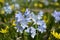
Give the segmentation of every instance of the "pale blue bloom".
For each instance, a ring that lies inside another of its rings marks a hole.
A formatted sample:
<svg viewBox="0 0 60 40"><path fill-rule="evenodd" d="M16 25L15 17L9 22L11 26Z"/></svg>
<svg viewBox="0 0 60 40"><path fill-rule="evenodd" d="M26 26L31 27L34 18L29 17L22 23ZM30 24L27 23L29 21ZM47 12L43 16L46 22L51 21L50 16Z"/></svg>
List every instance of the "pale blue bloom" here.
<svg viewBox="0 0 60 40"><path fill-rule="evenodd" d="M15 26L17 27L17 32L23 33L23 29L24 30L20 25Z"/></svg>
<svg viewBox="0 0 60 40"><path fill-rule="evenodd" d="M36 29L42 33L46 31L46 24L43 20L39 21L41 20L37 21L38 28Z"/></svg>
<svg viewBox="0 0 60 40"><path fill-rule="evenodd" d="M28 0L29 3L31 0Z"/></svg>
<svg viewBox="0 0 60 40"><path fill-rule="evenodd" d="M44 27L39 25L37 29L38 31L42 33L45 32L46 32L46 28L44 28Z"/></svg>
<svg viewBox="0 0 60 40"><path fill-rule="evenodd" d="M12 10L9 4L7 3L5 4L7 5L3 8L6 13L11 14Z"/></svg>
<svg viewBox="0 0 60 40"><path fill-rule="evenodd" d="M24 28L28 27L27 22L28 21L22 20L20 23L23 29L26 29Z"/></svg>
<svg viewBox="0 0 60 40"><path fill-rule="evenodd" d="M17 31L21 33L23 33L23 31L27 26L28 28L27 22L23 20L19 22L16 22Z"/></svg>
<svg viewBox="0 0 60 40"><path fill-rule="evenodd" d="M44 13L41 9L37 16L38 20L42 19L43 13Z"/></svg>
<svg viewBox="0 0 60 40"><path fill-rule="evenodd" d="M33 0L28 0L28 2L31 2L35 0Z"/></svg>
<svg viewBox="0 0 60 40"><path fill-rule="evenodd" d="M16 15L15 13L16 23L17 31L22 33L25 28L28 27L27 22L24 17L20 11L18 11Z"/></svg>
<svg viewBox="0 0 60 40"><path fill-rule="evenodd" d="M38 22L36 21L42 19L43 13L43 11L41 9L40 11L37 16L36 14L35 16L34 12L31 12L30 15L26 15L30 17L27 19L32 19L32 20L34 23L35 24Z"/></svg>
<svg viewBox="0 0 60 40"><path fill-rule="evenodd" d="M17 2L16 4L15 2L14 7L16 10L21 8L20 7L20 6Z"/></svg>
<svg viewBox="0 0 60 40"><path fill-rule="evenodd" d="M45 24L44 20L37 20L37 25L40 25Z"/></svg>
<svg viewBox="0 0 60 40"><path fill-rule="evenodd" d="M29 18L25 18L26 23L27 22L31 22L31 19Z"/></svg>
<svg viewBox="0 0 60 40"><path fill-rule="evenodd" d="M16 2L16 0L12 0L12 2Z"/></svg>
<svg viewBox="0 0 60 40"><path fill-rule="evenodd" d="M49 3L48 0L46 0L44 3L46 6L50 4Z"/></svg>
<svg viewBox="0 0 60 40"><path fill-rule="evenodd" d="M31 37L34 38L36 34L36 29L32 27L30 27L26 30L25 31L25 32L30 33Z"/></svg>
<svg viewBox="0 0 60 40"><path fill-rule="evenodd" d="M23 33L23 30L27 27L29 26L27 25L26 21L19 21L21 22L16 22L17 32Z"/></svg>
<svg viewBox="0 0 60 40"><path fill-rule="evenodd" d="M54 0L56 2L59 0Z"/></svg>
<svg viewBox="0 0 60 40"><path fill-rule="evenodd" d="M18 11L17 15L16 13L15 16L17 22L24 20L24 18L21 12Z"/></svg>
<svg viewBox="0 0 60 40"><path fill-rule="evenodd" d="M27 8L24 14L25 19L27 22L31 22L31 17L30 19L31 15L30 10Z"/></svg>
<svg viewBox="0 0 60 40"><path fill-rule="evenodd" d="M22 0L24 1L24 3L32 1L30 0Z"/></svg>
<svg viewBox="0 0 60 40"><path fill-rule="evenodd" d="M5 6L9 6L9 3L5 3Z"/></svg>
<svg viewBox="0 0 60 40"><path fill-rule="evenodd" d="M29 18L30 14L30 11L27 7L26 10L24 14L25 17L28 18Z"/></svg>
<svg viewBox="0 0 60 40"><path fill-rule="evenodd" d="M37 17L32 11L31 14L30 19L32 19L32 21L36 23Z"/></svg>
<svg viewBox="0 0 60 40"><path fill-rule="evenodd" d="M53 2L57 2L59 0L52 0Z"/></svg>
<svg viewBox="0 0 60 40"><path fill-rule="evenodd" d="M56 22L60 21L60 12L59 12L55 10L53 14L51 15L55 18L55 22Z"/></svg>

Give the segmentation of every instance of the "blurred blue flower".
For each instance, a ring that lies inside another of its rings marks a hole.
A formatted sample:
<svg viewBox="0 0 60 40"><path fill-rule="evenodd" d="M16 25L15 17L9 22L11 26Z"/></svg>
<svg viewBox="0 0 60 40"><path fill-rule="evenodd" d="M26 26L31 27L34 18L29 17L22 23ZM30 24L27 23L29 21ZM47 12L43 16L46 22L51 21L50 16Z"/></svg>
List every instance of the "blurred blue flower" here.
<svg viewBox="0 0 60 40"><path fill-rule="evenodd" d="M17 1L16 0L12 0L13 3Z"/></svg>
<svg viewBox="0 0 60 40"><path fill-rule="evenodd" d="M24 31L30 34L32 38L34 38L36 34L36 29L32 27L30 27L26 30Z"/></svg>
<svg viewBox="0 0 60 40"><path fill-rule="evenodd" d="M31 22L31 17L30 19L31 14L29 9L27 7L26 10L23 16L25 17L25 21L27 22Z"/></svg>
<svg viewBox="0 0 60 40"><path fill-rule="evenodd" d="M43 3L47 6L49 5L49 4L48 0L47 0Z"/></svg>
<svg viewBox="0 0 60 40"><path fill-rule="evenodd" d="M38 28L36 29L42 33L46 31L46 23L42 20L38 20L40 21L37 21Z"/></svg>
<svg viewBox="0 0 60 40"><path fill-rule="evenodd" d="M19 11L20 7L20 6L17 2L16 4L15 2L14 7L17 11L18 8Z"/></svg>
<svg viewBox="0 0 60 40"><path fill-rule="evenodd" d="M17 28L17 32L23 33L23 29L24 30L20 25L17 25L16 28Z"/></svg>
<svg viewBox="0 0 60 40"><path fill-rule="evenodd" d="M28 21L22 20L20 23L23 29L26 29L24 28L28 27L27 22Z"/></svg>
<svg viewBox="0 0 60 40"><path fill-rule="evenodd" d="M3 8L6 13L11 14L12 10L9 4L7 3L5 4L7 5Z"/></svg>
<svg viewBox="0 0 60 40"><path fill-rule="evenodd" d="M37 15L34 14L34 12L31 12L30 20L31 18L33 22L36 23L37 19Z"/></svg>
<svg viewBox="0 0 60 40"><path fill-rule="evenodd" d="M27 7L26 10L24 14L25 17L28 18L29 18L30 14L30 11Z"/></svg>
<svg viewBox="0 0 60 40"><path fill-rule="evenodd" d="M17 14L15 14L16 21L19 22L23 20L24 20L24 18L21 12L19 10Z"/></svg>
<svg viewBox="0 0 60 40"><path fill-rule="evenodd" d="M31 20L30 18L29 18L25 18L25 20L27 23L32 21Z"/></svg>
<svg viewBox="0 0 60 40"><path fill-rule="evenodd" d="M5 2L5 6L9 6L9 5L8 1L6 4Z"/></svg>
<svg viewBox="0 0 60 40"><path fill-rule="evenodd" d="M41 25L46 23L42 20L37 20L37 25Z"/></svg>
<svg viewBox="0 0 60 40"><path fill-rule="evenodd" d="M29 3L31 0L28 0Z"/></svg>
<svg viewBox="0 0 60 40"><path fill-rule="evenodd" d="M28 27L26 19L24 17L20 11L18 11L16 15L15 13L16 23L16 25L18 29L16 30L19 31L22 33L23 30L27 27Z"/></svg>
<svg viewBox="0 0 60 40"><path fill-rule="evenodd" d="M52 0L53 2L57 2L59 0Z"/></svg>
<svg viewBox="0 0 60 40"><path fill-rule="evenodd" d="M27 27L29 26L27 25L26 21L22 21L20 22L16 22L17 33L18 32L23 33L23 30Z"/></svg>
<svg viewBox="0 0 60 40"><path fill-rule="evenodd" d="M39 20L42 19L43 13L44 13L41 9L40 11L37 16L37 17Z"/></svg>
<svg viewBox="0 0 60 40"><path fill-rule="evenodd" d="M46 6L49 5L49 1L47 0L41 0Z"/></svg>
<svg viewBox="0 0 60 40"><path fill-rule="evenodd" d="M55 19L55 23L56 22L60 21L60 12L57 12L56 9L52 15Z"/></svg>

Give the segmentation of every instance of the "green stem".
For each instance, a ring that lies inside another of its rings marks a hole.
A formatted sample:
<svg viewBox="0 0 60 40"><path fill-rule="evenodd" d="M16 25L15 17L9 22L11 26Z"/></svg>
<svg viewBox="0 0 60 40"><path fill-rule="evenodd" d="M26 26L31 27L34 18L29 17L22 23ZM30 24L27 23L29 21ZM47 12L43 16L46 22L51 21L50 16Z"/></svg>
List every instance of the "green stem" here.
<svg viewBox="0 0 60 40"><path fill-rule="evenodd" d="M38 32L37 30L36 39L37 40L38 40Z"/></svg>
<svg viewBox="0 0 60 40"><path fill-rule="evenodd" d="M22 34L23 38L21 39L26 40L27 40L27 36L23 30L23 36Z"/></svg>

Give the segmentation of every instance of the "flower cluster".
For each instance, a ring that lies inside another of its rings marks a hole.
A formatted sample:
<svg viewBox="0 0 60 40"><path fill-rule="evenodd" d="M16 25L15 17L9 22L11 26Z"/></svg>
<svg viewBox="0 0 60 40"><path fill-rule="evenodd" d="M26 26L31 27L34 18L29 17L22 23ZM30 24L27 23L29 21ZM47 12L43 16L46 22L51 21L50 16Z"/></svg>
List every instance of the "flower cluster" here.
<svg viewBox="0 0 60 40"><path fill-rule="evenodd" d="M60 40L60 30L59 32L60 28L60 11L57 10L60 10L60 5L59 7L60 3L60 0L0 0L0 40Z"/></svg>
<svg viewBox="0 0 60 40"><path fill-rule="evenodd" d="M10 33L8 32L9 31L8 29L10 29L11 26L16 26L14 18L10 17L13 16L13 14L15 14L15 12L14 11L19 10L20 7L19 4L16 2L16 0L11 0L11 3L13 3L13 4L10 4L9 2L5 2L5 0L0 0L0 4L2 3L2 5L0 5L0 6L2 6L2 7L0 7L1 10L0 10L0 18L1 20L0 21L4 21L2 25L4 26L7 25L6 28L5 27L1 28L0 33L6 34L5 33ZM11 23L12 25L11 25L10 28L8 24L8 23L10 24ZM1 15L3 15L2 17ZM13 2L13 1L15 1ZM4 5L3 4L4 3ZM10 16L10 15L12 15ZM7 17L9 17L7 18ZM7 23L7 22L9 22ZM3 5L3 6L2 5ZM10 19L11 18L11 19ZM1 24L0 24L1 25ZM2 27L2 26L1 27Z"/></svg>
<svg viewBox="0 0 60 40"><path fill-rule="evenodd" d="M36 16L33 11L32 13L28 8L27 8L24 14L23 14L19 11L15 14L16 22L17 32L23 33L23 30L26 30L26 32L31 33L31 36L33 39L36 34L36 30L37 30L42 33L46 31L46 23L45 23L43 19L42 21L43 12L41 9L40 11ZM37 24L38 26L37 25L36 29L32 26L36 24ZM33 21L33 24L29 26L28 23L32 23ZM26 28L28 29L25 29ZM34 34L34 35L33 36L33 34Z"/></svg>
<svg viewBox="0 0 60 40"><path fill-rule="evenodd" d="M20 7L18 3L17 4L16 0L14 0L10 1L14 4L9 4L7 1L5 4L2 8L1 14L6 14L4 15L8 14L11 14L13 11L21 9L20 8ZM14 1L14 2L13 3L13 1Z"/></svg>
<svg viewBox="0 0 60 40"><path fill-rule="evenodd" d="M55 19L55 22L59 22L60 20L60 12L59 12L55 10L53 14L52 14Z"/></svg>

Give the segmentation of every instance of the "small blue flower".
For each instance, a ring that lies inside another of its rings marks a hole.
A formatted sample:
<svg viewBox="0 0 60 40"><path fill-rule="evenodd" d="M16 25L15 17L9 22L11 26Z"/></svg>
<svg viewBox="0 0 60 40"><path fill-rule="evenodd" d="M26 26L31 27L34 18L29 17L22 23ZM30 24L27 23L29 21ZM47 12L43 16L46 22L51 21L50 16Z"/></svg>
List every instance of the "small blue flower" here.
<svg viewBox="0 0 60 40"><path fill-rule="evenodd" d="M26 30L24 31L30 34L32 38L34 38L36 34L36 29L32 27L30 27Z"/></svg>
<svg viewBox="0 0 60 40"><path fill-rule="evenodd" d="M31 22L31 19L29 18L25 18L26 23L27 22Z"/></svg>
<svg viewBox="0 0 60 40"><path fill-rule="evenodd" d="M11 14L12 10L9 4L7 3L5 4L7 5L3 8L6 13Z"/></svg>
<svg viewBox="0 0 60 40"><path fill-rule="evenodd" d="M14 4L15 9L20 9L20 5L17 3Z"/></svg>
<svg viewBox="0 0 60 40"><path fill-rule="evenodd" d="M38 31L42 33L45 32L46 32L46 28L44 28L44 27L39 25L37 29Z"/></svg>
<svg viewBox="0 0 60 40"><path fill-rule="evenodd" d="M43 20L37 20L37 25L41 25L45 23L44 22Z"/></svg>
<svg viewBox="0 0 60 40"><path fill-rule="evenodd" d="M26 29L24 28L28 27L27 22L28 21L22 20L20 23L23 29Z"/></svg>
<svg viewBox="0 0 60 40"><path fill-rule="evenodd" d="M21 22L16 22L17 32L23 33L23 30L27 27L29 26L27 25L26 21L19 21Z"/></svg>
<svg viewBox="0 0 60 40"><path fill-rule="evenodd" d="M15 26L17 27L17 32L23 33L23 29L24 30L20 25Z"/></svg>
<svg viewBox="0 0 60 40"><path fill-rule="evenodd" d="M46 6L49 5L49 1L47 0L43 0L43 2Z"/></svg>
<svg viewBox="0 0 60 40"><path fill-rule="evenodd" d="M24 14L25 17L28 18L29 18L30 14L30 10L27 8Z"/></svg>
<svg viewBox="0 0 60 40"><path fill-rule="evenodd" d="M29 3L31 0L28 0Z"/></svg>
<svg viewBox="0 0 60 40"><path fill-rule="evenodd" d="M16 0L12 0L13 3L17 1Z"/></svg>
<svg viewBox="0 0 60 40"><path fill-rule="evenodd" d="M52 0L53 2L57 2L59 0Z"/></svg>
<svg viewBox="0 0 60 40"><path fill-rule="evenodd" d="M43 13L44 13L41 9L40 11L37 16L37 17L39 20L42 19Z"/></svg>
<svg viewBox="0 0 60 40"><path fill-rule="evenodd" d="M25 21L27 22L31 22L31 17L30 19L31 15L30 11L27 7L26 10L23 16L25 17Z"/></svg>
<svg viewBox="0 0 60 40"><path fill-rule="evenodd" d="M36 29L42 33L46 31L46 24L42 19L41 21L37 21L38 28Z"/></svg>
<svg viewBox="0 0 60 40"><path fill-rule="evenodd" d="M16 13L15 15L16 21L19 22L23 20L24 20L24 18L21 12L18 11L17 15Z"/></svg>
<svg viewBox="0 0 60 40"><path fill-rule="evenodd" d="M35 15L32 11L31 13L30 20L31 18L34 23L35 24L37 20L37 15Z"/></svg>
<svg viewBox="0 0 60 40"><path fill-rule="evenodd" d="M60 21L60 12L57 12L56 9L52 15L55 19L55 23L56 22Z"/></svg>

